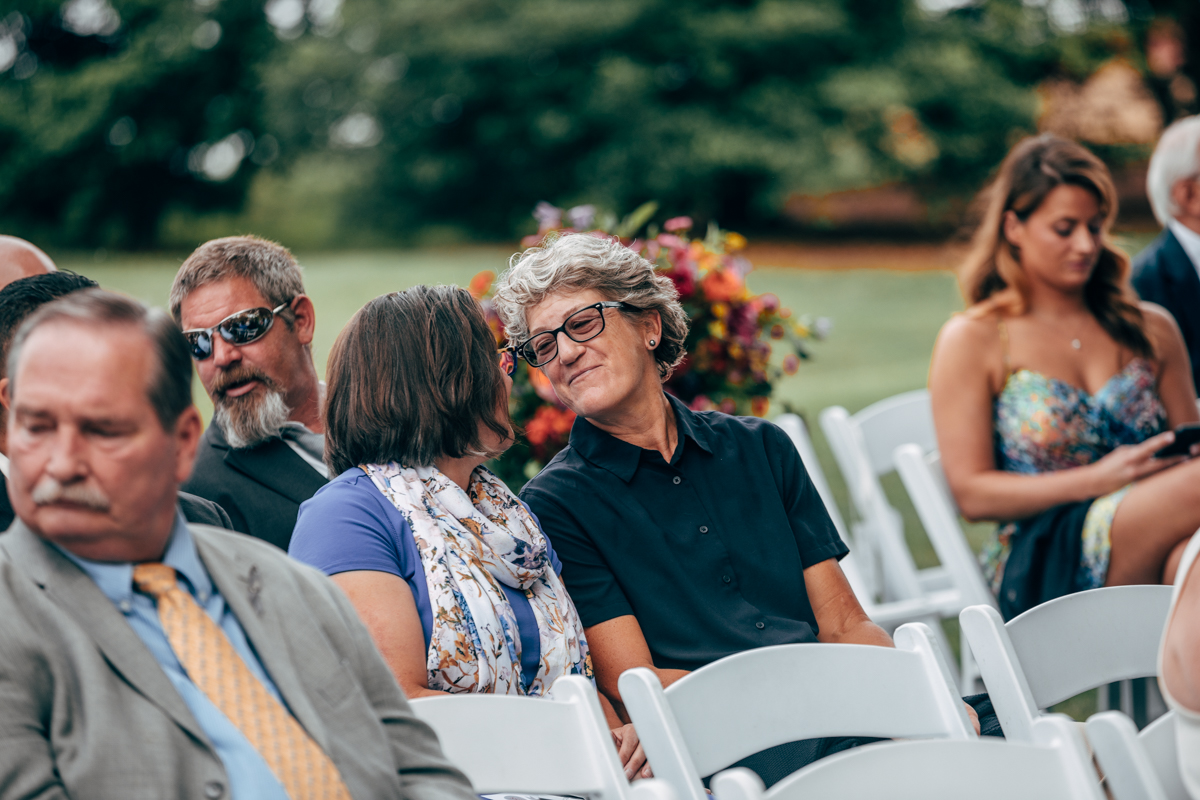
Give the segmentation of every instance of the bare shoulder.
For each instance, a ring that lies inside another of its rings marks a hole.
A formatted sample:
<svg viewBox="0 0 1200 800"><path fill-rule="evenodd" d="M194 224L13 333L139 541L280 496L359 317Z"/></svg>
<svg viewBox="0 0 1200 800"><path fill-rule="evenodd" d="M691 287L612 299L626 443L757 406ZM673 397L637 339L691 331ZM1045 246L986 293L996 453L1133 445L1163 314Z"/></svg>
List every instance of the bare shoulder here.
<svg viewBox="0 0 1200 800"><path fill-rule="evenodd" d="M1142 301L1139 305L1145 324L1145 332L1155 350L1162 354L1164 349L1173 350L1185 347L1178 324L1171 313L1161 306L1155 303Z"/></svg>
<svg viewBox="0 0 1200 800"><path fill-rule="evenodd" d="M997 313L974 313L969 310L955 315L942 326L935 347L935 358L940 354L950 358L967 356L977 359L983 354L993 351L998 352L1001 345L999 324L1000 318Z"/></svg>
<svg viewBox="0 0 1200 800"><path fill-rule="evenodd" d="M1178 323L1169 311L1157 303L1142 301L1138 304L1147 325L1147 332L1151 335L1179 335Z"/></svg>

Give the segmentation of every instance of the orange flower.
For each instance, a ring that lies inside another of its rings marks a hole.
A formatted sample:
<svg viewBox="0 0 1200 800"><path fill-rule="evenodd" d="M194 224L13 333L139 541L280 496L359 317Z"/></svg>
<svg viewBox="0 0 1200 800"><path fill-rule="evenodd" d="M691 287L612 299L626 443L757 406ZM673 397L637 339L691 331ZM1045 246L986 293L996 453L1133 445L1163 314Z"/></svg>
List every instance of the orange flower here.
<svg viewBox="0 0 1200 800"><path fill-rule="evenodd" d="M528 441L537 448L553 438L563 438L569 435L572 426L576 417L575 413L569 410L547 405L538 408L533 417L525 427L525 434Z"/></svg>
<svg viewBox="0 0 1200 800"><path fill-rule="evenodd" d="M733 270L715 269L706 274L701 283L705 297L711 302L726 302L740 297L745 293L745 288L741 278Z"/></svg>
<svg viewBox="0 0 1200 800"><path fill-rule="evenodd" d="M769 409L770 402L768 397L764 397L756 396L751 398L751 413L755 416L760 418L765 417Z"/></svg>
<svg viewBox="0 0 1200 800"><path fill-rule="evenodd" d="M489 270L486 270L479 273L472 278L469 284L468 289L470 293L476 300L480 300L490 289L492 284L495 279L495 273Z"/></svg>

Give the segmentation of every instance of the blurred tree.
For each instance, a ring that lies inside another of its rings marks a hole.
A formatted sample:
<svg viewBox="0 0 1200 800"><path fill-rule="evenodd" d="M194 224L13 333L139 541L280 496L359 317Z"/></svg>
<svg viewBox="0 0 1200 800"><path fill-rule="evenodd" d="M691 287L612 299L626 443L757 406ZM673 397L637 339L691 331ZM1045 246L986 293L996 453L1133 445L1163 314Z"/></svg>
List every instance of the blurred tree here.
<svg viewBox="0 0 1200 800"><path fill-rule="evenodd" d="M440 226L477 238L507 238L528 228L528 209L542 199L566 206L583 200L620 210L656 198L670 211L755 232L781 224L785 197L892 185L913 187L932 226L951 221L1019 134L1036 129L1038 83L1052 74L1080 80L1115 54L1154 74L1142 54L1153 20L1173 14L1181 31L1195 30L1197 0L594 0L124 0L16 0L15 10L0 18L0 225L58 245L148 246L171 218L181 222L172 239L186 238L187 220L210 211L237 211L256 168L273 160L280 176L311 172L330 198L343 196L324 176L337 175L351 190L328 212L298 196L291 203L323 218L341 214L333 229L395 239ZM1194 78L1195 58L1179 67Z"/></svg>
<svg viewBox="0 0 1200 800"><path fill-rule="evenodd" d="M975 190L1020 133L1035 130L1035 83L1054 71L1084 72L1113 54L1112 31L1121 27L1101 16L1071 32L1056 23L1045 5L1019 0L991 0L938 13L904 0L770 0L751 2L634 0L357 0L344 8L345 27L338 38L300 37L267 72L273 129L292 153L325 146L361 151L371 177L350 203L352 219L395 232L443 222L479 236L507 236L528 224L528 209L541 198L567 205L581 200L626 209L653 197L670 210L751 230L779 222L784 196L903 182L920 188L935 218Z"/></svg>
<svg viewBox="0 0 1200 800"><path fill-rule="evenodd" d="M248 0L198 0L184 3L149 0L20 0L0 22L0 222L7 232L18 232L57 246L141 247L154 244L160 217L172 204L204 210L240 204L254 164L272 160L279 143L263 134L262 95L256 67L277 43L259 3Z"/></svg>

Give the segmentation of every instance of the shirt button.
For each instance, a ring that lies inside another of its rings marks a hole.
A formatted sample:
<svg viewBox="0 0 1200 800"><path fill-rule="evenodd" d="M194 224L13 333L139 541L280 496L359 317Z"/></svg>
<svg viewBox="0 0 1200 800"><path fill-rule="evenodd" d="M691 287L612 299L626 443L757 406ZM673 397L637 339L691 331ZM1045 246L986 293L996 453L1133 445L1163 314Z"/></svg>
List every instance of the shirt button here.
<svg viewBox="0 0 1200 800"><path fill-rule="evenodd" d="M673 483L677 485L681 483L682 479L678 476L673 477Z"/></svg>
<svg viewBox="0 0 1200 800"><path fill-rule="evenodd" d="M762 630L765 628L765 624L760 621L755 623L755 627L760 630Z"/></svg>
<svg viewBox="0 0 1200 800"><path fill-rule="evenodd" d="M218 781L208 781L204 787L204 796L210 800L216 800L224 794L224 787L222 783Z"/></svg>
<svg viewBox="0 0 1200 800"><path fill-rule="evenodd" d="M699 532L703 534L709 533L708 532L709 528L703 525L699 527Z"/></svg>
<svg viewBox="0 0 1200 800"><path fill-rule="evenodd" d="M119 606L118 606L121 611L126 613L130 612L132 608L132 604L130 600L127 599L120 601Z"/></svg>
<svg viewBox="0 0 1200 800"><path fill-rule="evenodd" d="M722 576L722 581L727 584L731 583L731 577L727 575L723 575L725 576Z"/></svg>

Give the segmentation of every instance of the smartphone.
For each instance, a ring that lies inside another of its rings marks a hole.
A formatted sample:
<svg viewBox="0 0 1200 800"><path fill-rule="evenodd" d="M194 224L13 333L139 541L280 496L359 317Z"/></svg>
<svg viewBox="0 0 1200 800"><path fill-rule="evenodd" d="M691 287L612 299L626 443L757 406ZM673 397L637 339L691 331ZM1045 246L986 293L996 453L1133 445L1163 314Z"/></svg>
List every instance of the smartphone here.
<svg viewBox="0 0 1200 800"><path fill-rule="evenodd" d="M1174 442L1161 449L1154 454L1154 458L1166 458L1189 454L1191 446L1200 442L1200 423L1187 423L1177 427L1174 431L1176 437Z"/></svg>

